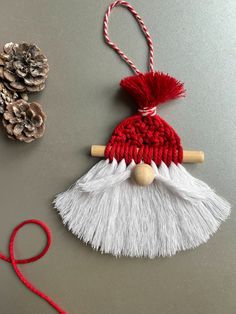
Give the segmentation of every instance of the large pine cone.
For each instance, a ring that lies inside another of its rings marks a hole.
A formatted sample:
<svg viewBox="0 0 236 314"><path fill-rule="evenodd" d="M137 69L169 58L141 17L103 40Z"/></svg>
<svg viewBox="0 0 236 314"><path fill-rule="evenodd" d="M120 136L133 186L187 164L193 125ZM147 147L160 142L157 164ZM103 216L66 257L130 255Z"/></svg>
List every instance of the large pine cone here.
<svg viewBox="0 0 236 314"><path fill-rule="evenodd" d="M34 103L29 103L21 99L14 102L8 105L7 106L3 116L3 124L6 129L9 138L19 140L28 143L34 140L43 136L45 129L45 124L46 116L41 107L40 104L33 102Z"/></svg>
<svg viewBox="0 0 236 314"><path fill-rule="evenodd" d="M0 77L2 78L8 89L18 92L28 91L29 92L37 92L43 90L45 86L45 82L48 75L49 67L46 56L42 53L40 49L34 44L22 43L11 43L13 42L5 44L3 48L3 52L0 53Z"/></svg>
<svg viewBox="0 0 236 314"><path fill-rule="evenodd" d="M0 114L1 116L4 112L8 104L12 103L13 102L18 99L24 99L26 102L28 99L28 95L25 93L19 93L13 92L7 89L1 81L0 79Z"/></svg>

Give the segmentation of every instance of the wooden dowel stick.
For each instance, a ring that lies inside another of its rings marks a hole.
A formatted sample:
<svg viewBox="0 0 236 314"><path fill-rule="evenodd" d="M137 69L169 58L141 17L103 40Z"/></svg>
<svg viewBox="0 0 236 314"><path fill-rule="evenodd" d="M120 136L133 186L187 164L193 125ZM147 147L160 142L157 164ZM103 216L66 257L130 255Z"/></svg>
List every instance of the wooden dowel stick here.
<svg viewBox="0 0 236 314"><path fill-rule="evenodd" d="M204 152L200 151L192 151L184 150L183 155L183 162L186 163L202 163L204 160ZM91 148L91 156L96 157L104 157L104 154L106 146L102 145L92 145Z"/></svg>
<svg viewBox="0 0 236 314"><path fill-rule="evenodd" d="M186 163L200 163L204 162L204 152L202 151L194 151L184 150L183 153L183 162Z"/></svg>

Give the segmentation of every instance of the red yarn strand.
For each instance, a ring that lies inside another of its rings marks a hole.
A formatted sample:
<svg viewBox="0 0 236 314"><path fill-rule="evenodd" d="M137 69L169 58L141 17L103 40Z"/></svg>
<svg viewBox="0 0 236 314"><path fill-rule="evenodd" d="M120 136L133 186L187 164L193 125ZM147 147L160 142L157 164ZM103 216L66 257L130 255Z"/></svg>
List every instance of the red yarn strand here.
<svg viewBox="0 0 236 314"><path fill-rule="evenodd" d="M25 264L34 262L38 260L46 254L51 244L52 240L51 236L51 232L48 226L44 222L37 220L32 219L24 221L15 227L10 237L9 246L9 257L5 256L0 251L0 259L5 261L11 263L12 266L16 274L23 284L31 291L50 304L58 313L63 314L68 314L60 307L48 296L38 289L26 279L20 270L17 265L20 264ZM15 259L15 253L14 249L16 236L19 230L28 224L33 224L37 225L43 229L47 237L47 241L45 247L42 252L35 256L29 258L23 259Z"/></svg>

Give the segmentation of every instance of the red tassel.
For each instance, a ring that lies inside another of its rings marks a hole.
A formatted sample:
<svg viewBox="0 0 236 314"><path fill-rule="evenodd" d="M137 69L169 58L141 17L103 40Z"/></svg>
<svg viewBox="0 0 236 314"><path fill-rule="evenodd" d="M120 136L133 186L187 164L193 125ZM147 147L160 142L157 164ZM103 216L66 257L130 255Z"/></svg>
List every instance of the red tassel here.
<svg viewBox="0 0 236 314"><path fill-rule="evenodd" d="M139 109L148 108L154 107L161 103L174 99L185 96L184 84L176 79L172 77L167 74L160 72L149 72L147 73L128 77L121 80L120 85L123 89L127 91L133 97L137 103Z"/></svg>

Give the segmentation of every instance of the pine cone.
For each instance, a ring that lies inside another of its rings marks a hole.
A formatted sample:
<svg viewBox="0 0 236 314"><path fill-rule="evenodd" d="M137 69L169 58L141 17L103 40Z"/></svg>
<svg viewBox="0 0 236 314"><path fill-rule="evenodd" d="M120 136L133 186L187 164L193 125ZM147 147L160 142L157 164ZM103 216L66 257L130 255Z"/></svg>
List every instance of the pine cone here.
<svg viewBox="0 0 236 314"><path fill-rule="evenodd" d="M7 89L1 81L0 79L0 115L2 115L3 114L5 110L7 105L13 102L18 99L24 99L26 102L28 99L28 95L24 93L20 94L20 93L13 92Z"/></svg>
<svg viewBox="0 0 236 314"><path fill-rule="evenodd" d="M33 102L34 103L29 103L21 99L7 105L6 110L3 115L3 124L6 129L9 138L14 139L20 140L20 141L28 143L34 140L43 136L45 129L45 124L46 116L42 110L41 105L37 103Z"/></svg>
<svg viewBox="0 0 236 314"><path fill-rule="evenodd" d="M31 92L37 92L43 90L45 86L45 82L48 75L49 67L46 56L42 53L40 49L34 44L22 43L13 43L11 42L6 44L3 48L3 52L0 53L0 77L3 79L4 83L9 90L18 92L22 92L26 91Z"/></svg>

